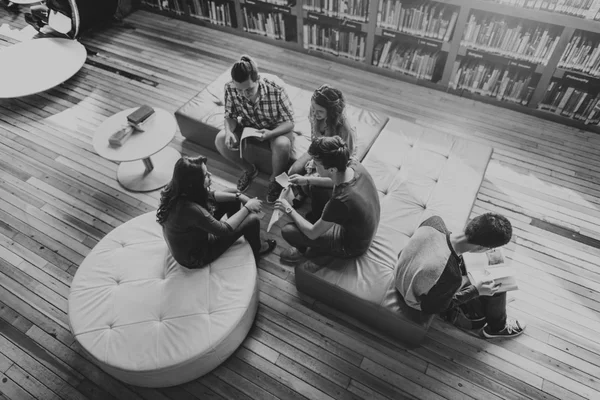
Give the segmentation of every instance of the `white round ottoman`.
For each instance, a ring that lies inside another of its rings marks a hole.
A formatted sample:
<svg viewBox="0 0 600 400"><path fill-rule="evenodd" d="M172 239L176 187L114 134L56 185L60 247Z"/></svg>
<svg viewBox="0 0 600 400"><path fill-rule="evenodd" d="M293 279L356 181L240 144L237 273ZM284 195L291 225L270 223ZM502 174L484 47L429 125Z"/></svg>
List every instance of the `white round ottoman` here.
<svg viewBox="0 0 600 400"><path fill-rule="evenodd" d="M216 367L234 352L246 336L254 320L258 303L258 290L256 266L250 246L241 238L216 261L203 269L190 270L178 264L172 257L163 238L161 226L155 221L155 211L135 218L114 229L96 245L80 266L72 282L68 302L68 316L72 332L81 346L104 371L129 384L148 387L161 387L177 385L204 375Z"/></svg>

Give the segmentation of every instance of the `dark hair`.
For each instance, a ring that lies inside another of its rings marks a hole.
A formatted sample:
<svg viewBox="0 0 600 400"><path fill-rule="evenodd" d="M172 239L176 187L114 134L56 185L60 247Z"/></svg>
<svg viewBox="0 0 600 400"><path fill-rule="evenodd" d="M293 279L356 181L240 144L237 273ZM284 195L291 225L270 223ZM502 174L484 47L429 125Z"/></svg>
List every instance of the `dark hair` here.
<svg viewBox="0 0 600 400"><path fill-rule="evenodd" d="M337 168L338 172L343 172L346 170L350 157L350 152L346 143L340 136L335 135L331 137L320 137L313 140L309 148L308 153L313 159L322 163L324 168Z"/></svg>
<svg viewBox="0 0 600 400"><path fill-rule="evenodd" d="M254 82L258 81L259 77L258 68L256 63L250 56L246 55L241 55L240 60L233 64L231 71L231 76L234 81L240 83L244 82L250 78Z"/></svg>
<svg viewBox="0 0 600 400"><path fill-rule="evenodd" d="M467 225L464 232L467 237L468 243L490 248L494 248L502 246L506 244L511 240L512 234L512 226L509 220L502 215L493 213L486 213L473 218Z"/></svg>
<svg viewBox="0 0 600 400"><path fill-rule="evenodd" d="M345 104L345 100L341 91L326 84L323 84L316 90L314 92L311 99L318 105L326 109L327 113L326 124L334 135L338 135L343 127L345 116L344 117Z"/></svg>
<svg viewBox="0 0 600 400"><path fill-rule="evenodd" d="M184 156L177 161L174 167L173 176L171 180L161 192L160 204L157 213L157 221L161 224L165 222L170 212L181 198L184 197L196 203L209 210L208 197L208 191L204 184L206 177L202 168L207 162L207 158L203 156L193 157L188 157Z"/></svg>

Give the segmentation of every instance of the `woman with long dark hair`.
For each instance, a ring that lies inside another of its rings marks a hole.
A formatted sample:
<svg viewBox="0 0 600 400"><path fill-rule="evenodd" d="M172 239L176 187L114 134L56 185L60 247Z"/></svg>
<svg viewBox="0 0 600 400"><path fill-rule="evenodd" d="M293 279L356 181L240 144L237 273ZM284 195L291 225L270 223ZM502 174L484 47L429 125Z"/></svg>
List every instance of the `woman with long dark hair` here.
<svg viewBox="0 0 600 400"><path fill-rule="evenodd" d="M192 158L183 156L175 165L172 180L161 193L160 205L157 211L157 221L162 225L164 237L173 256L177 262L188 268L201 268L211 263L224 253L242 234L251 247L256 259L272 251L277 243L273 240L267 240L261 243L260 234L260 220L257 215L261 210L261 200L251 199L241 193L233 191L229 192L225 191L219 192L210 190L211 174L207 169L207 158L202 156ZM220 222L221 217L227 213L228 218L226 222Z"/></svg>

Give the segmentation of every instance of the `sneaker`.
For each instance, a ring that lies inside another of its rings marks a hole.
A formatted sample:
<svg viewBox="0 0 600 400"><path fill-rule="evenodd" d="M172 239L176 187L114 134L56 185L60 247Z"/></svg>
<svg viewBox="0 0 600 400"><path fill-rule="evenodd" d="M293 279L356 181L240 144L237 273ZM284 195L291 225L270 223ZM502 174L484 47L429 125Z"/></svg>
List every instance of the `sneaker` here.
<svg viewBox="0 0 600 400"><path fill-rule="evenodd" d="M487 323L482 330L482 335L486 338L490 339L497 338L508 338L515 337L523 333L525 328L525 324L521 324L518 320L512 318L508 318L505 326L501 331L495 332L491 330Z"/></svg>
<svg viewBox="0 0 600 400"><path fill-rule="evenodd" d="M240 192L245 192L248 188L254 179L258 176L258 170L255 166L253 171L245 171L243 174L239 179L237 185L237 190Z"/></svg>
<svg viewBox="0 0 600 400"><path fill-rule="evenodd" d="M301 260L303 258L304 254L294 247L290 247L281 252L280 257L281 261L292 264L294 264Z"/></svg>
<svg viewBox="0 0 600 400"><path fill-rule="evenodd" d="M279 197L283 189L283 187L273 180L274 181L270 181L267 193L266 199L267 203L274 203Z"/></svg>

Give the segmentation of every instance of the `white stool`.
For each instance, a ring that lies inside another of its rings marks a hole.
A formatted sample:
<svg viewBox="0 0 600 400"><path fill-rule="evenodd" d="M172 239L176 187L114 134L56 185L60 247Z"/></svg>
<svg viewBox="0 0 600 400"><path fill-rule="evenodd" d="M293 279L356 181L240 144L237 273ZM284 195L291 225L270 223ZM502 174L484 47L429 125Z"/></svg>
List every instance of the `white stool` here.
<svg viewBox="0 0 600 400"><path fill-rule="evenodd" d="M68 303L69 307L68 317L73 334L81 346L102 369L116 378L130 384L147 387L161 387L177 385L197 378L211 371L231 355L244 340L254 320L258 304L258 292L256 264L250 247L243 239L239 240L215 262L202 269L191 270L181 266L173 259L163 238L161 226L155 221L155 212L150 212L129 221L113 230L96 245L80 266L72 282Z"/></svg>

